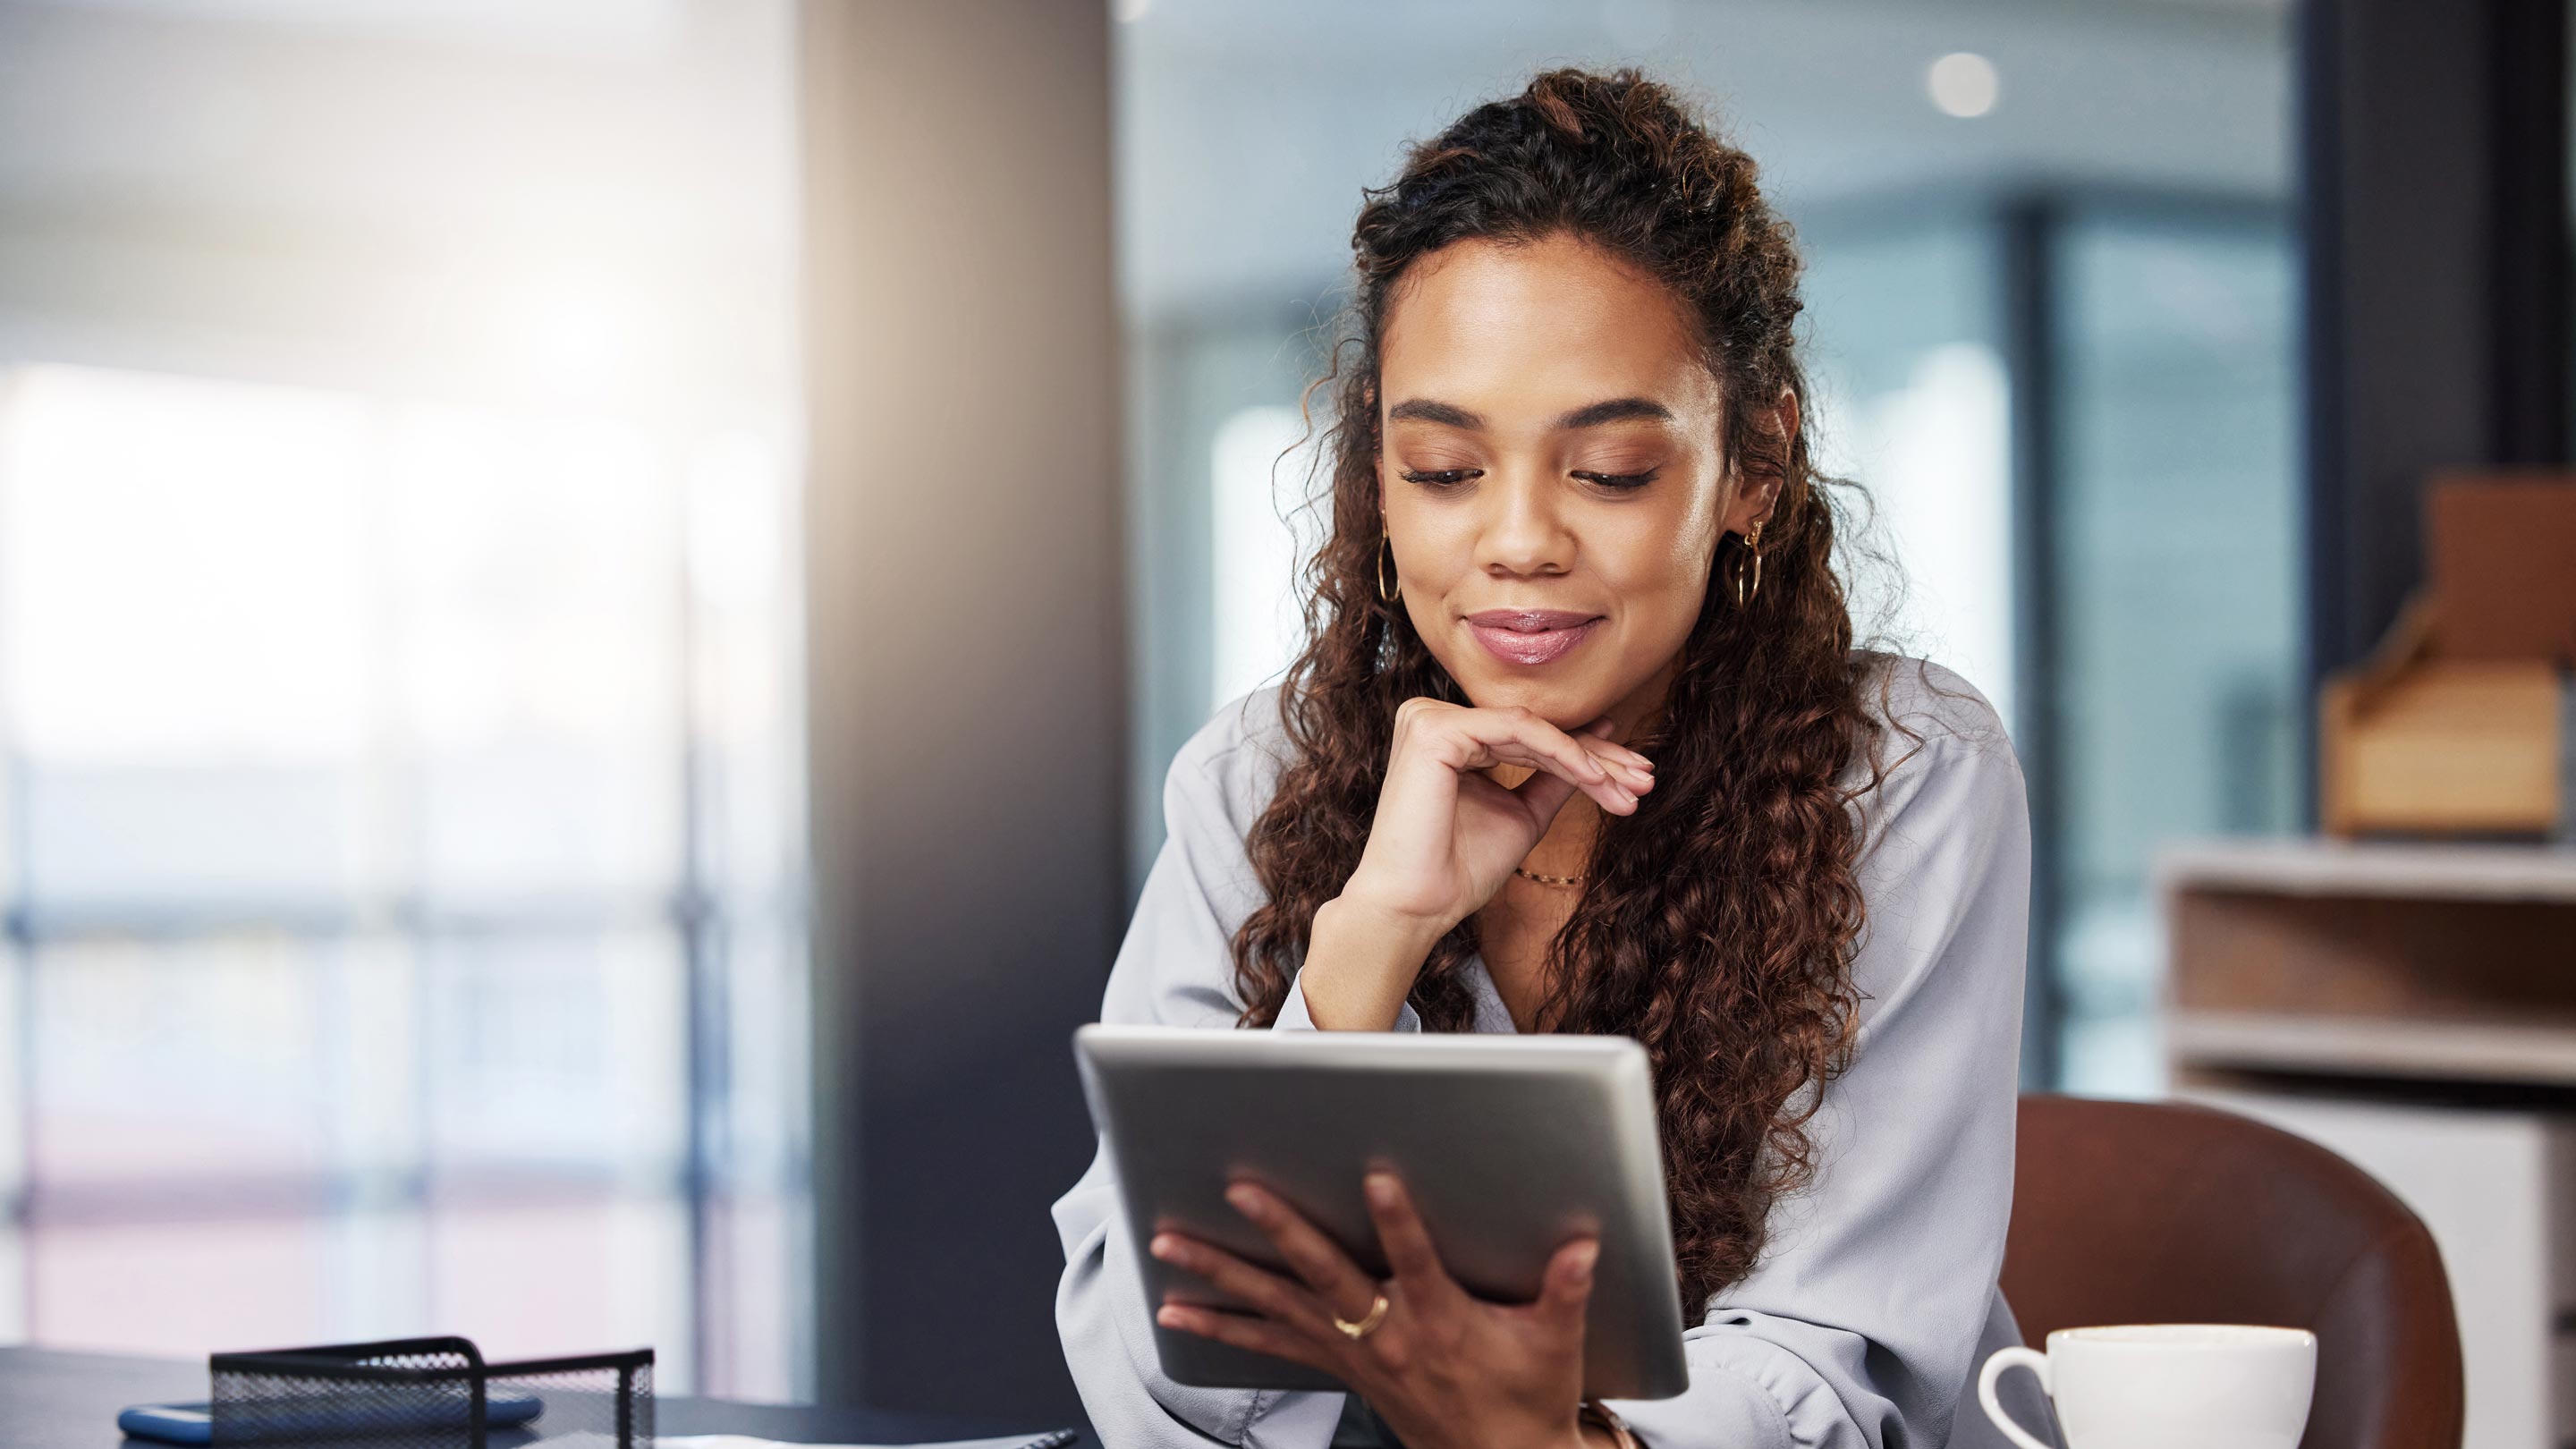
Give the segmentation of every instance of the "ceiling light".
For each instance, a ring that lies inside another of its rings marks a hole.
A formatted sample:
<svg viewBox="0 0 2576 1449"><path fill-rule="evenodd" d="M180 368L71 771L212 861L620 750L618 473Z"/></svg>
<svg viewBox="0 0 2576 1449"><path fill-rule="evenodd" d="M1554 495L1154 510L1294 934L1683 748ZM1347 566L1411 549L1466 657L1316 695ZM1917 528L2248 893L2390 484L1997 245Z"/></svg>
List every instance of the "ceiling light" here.
<svg viewBox="0 0 2576 1449"><path fill-rule="evenodd" d="M1963 118L1981 117L1993 109L1999 97L1999 78L1995 66L1987 57L1971 52L1956 52L1942 56L1930 65L1926 79L1927 91L1934 105L1948 115Z"/></svg>

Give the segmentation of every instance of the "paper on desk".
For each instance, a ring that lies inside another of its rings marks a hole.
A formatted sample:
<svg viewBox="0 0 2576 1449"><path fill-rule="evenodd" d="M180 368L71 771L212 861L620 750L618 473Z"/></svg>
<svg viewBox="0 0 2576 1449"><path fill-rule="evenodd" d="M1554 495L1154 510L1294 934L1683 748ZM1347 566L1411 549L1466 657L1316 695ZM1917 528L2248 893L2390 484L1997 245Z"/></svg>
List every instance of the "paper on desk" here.
<svg viewBox="0 0 2576 1449"><path fill-rule="evenodd" d="M1042 1435L1032 1434L908 1446L826 1445L815 1446L793 1445L756 1437L718 1434L689 1436L655 1436L655 1449L1021 1449Z"/></svg>
<svg viewBox="0 0 2576 1449"><path fill-rule="evenodd" d="M889 1444L783 1444L777 1439L754 1439L746 1434L654 1434L654 1449L1021 1449L1032 1439L1042 1439L1038 1434L1008 1434L1000 1439L944 1439L938 1444L911 1444L904 1446ZM555 1449L549 1443L543 1449Z"/></svg>

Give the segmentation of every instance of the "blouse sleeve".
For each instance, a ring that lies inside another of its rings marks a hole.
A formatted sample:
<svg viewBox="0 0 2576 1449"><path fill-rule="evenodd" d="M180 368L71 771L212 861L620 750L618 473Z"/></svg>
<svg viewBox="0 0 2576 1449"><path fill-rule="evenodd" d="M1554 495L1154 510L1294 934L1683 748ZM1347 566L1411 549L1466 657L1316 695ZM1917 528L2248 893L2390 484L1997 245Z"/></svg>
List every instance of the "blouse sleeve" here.
<svg viewBox="0 0 2576 1449"><path fill-rule="evenodd" d="M1850 1068L1827 1086L1807 1130L1820 1164L1809 1188L1774 1205L1765 1255L1751 1274L1712 1299L1702 1322L1685 1333L1690 1386L1680 1398L1618 1405L1643 1440L1657 1449L1891 1449L1944 1442L1996 1291L2010 1209L2031 850L2022 777L1999 723L1971 690L1964 724L1934 728L1863 803L1866 839L1860 871L1867 921L1853 976L1865 996Z"/></svg>
<svg viewBox="0 0 2576 1449"><path fill-rule="evenodd" d="M1275 692L1263 691L1222 712L1176 756L1165 785L1166 840L1152 866L1108 982L1101 1020L1232 1029L1241 1007L1232 983L1231 936L1262 897L1243 844L1276 770L1244 723L1275 704ZM1321 1449L1330 1442L1346 1396L1338 1392L1209 1389L1177 1384L1160 1370L1146 1291L1104 1143L1086 1173L1051 1209L1067 1259L1055 1302L1061 1342L1090 1421L1104 1444L1145 1449L1214 1443L1268 1449ZM1302 994L1293 982L1279 1027L1305 1025Z"/></svg>

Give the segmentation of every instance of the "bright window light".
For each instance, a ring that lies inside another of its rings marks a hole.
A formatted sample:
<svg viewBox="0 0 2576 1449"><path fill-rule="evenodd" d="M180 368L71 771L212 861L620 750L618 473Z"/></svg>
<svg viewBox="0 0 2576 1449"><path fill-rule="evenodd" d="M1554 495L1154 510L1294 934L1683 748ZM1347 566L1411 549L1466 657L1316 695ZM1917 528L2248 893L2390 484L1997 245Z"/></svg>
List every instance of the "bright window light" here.
<svg viewBox="0 0 2576 1449"><path fill-rule="evenodd" d="M1867 482L1905 577L1906 624L1922 650L1975 684L2009 725L2015 718L2008 380L2002 359L1990 346L1957 341L1930 350L1917 361L1902 387L1867 401L1864 427L1881 449Z"/></svg>
<svg viewBox="0 0 2576 1449"><path fill-rule="evenodd" d="M0 1337L180 1354L224 1342L387 1338L453 1324L504 1356L593 1342L658 1341L671 1377L786 1390L756 1364L693 1361L689 1124L751 1122L770 1135L761 1154L708 1162L709 1194L792 1204L799 1065L776 1052L802 1008L795 506L790 438L752 418L652 426L622 414L484 405L41 363L0 373L0 885L26 925L0 1005L0 1039L43 1043L0 1094L0 1191L97 1205L0 1223ZM719 984L743 1068L699 1089L688 1063L692 991ZM249 1318L185 1309L130 1323L99 1312L143 1281L180 1283L185 1304L233 1305L245 1283L280 1285ZM718 1265L724 1323L783 1324L792 1270L749 1281ZM198 1205L207 1181L258 1183L286 1208L219 1230ZM563 1267L573 1288L530 1310L513 1295L534 1262ZM788 1260L775 1210L722 1249Z"/></svg>
<svg viewBox="0 0 2576 1449"><path fill-rule="evenodd" d="M1328 520L1304 505L1318 458L1298 409L1269 404L1242 409L1220 426L1212 450L1212 548L1215 608L1213 707L1279 679L1303 642L1299 566L1309 556Z"/></svg>
<svg viewBox="0 0 2576 1449"><path fill-rule="evenodd" d="M347 761L359 754L369 729L371 666L366 627L364 480L375 448L369 407L348 395L68 367L31 367L9 382L1 447L0 606L12 676L7 694L24 748L44 760L99 763L215 757L247 763Z"/></svg>

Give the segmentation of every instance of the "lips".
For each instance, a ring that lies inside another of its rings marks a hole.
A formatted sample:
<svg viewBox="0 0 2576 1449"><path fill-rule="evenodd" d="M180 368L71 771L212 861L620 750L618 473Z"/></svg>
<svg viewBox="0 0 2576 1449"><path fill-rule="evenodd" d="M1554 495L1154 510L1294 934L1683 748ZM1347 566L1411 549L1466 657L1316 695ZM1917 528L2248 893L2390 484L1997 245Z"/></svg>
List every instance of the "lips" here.
<svg viewBox="0 0 2576 1449"><path fill-rule="evenodd" d="M1553 662L1579 645L1604 618L1599 615L1557 610L1496 610L1467 615L1465 621L1484 648L1498 659L1515 665L1538 666Z"/></svg>

